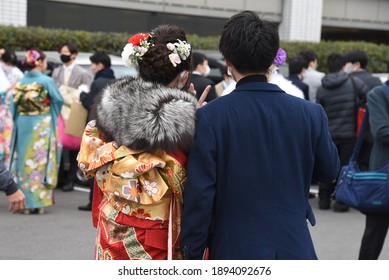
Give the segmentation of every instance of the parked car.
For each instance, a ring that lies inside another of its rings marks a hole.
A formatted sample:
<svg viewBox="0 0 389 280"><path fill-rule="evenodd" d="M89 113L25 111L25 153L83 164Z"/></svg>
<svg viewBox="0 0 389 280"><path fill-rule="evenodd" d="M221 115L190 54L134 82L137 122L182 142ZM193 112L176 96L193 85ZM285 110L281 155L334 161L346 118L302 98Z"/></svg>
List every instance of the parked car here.
<svg viewBox="0 0 389 280"><path fill-rule="evenodd" d="M130 68L125 65L120 56L110 54L111 62L111 67L115 74L115 78L121 78L125 76L130 76L137 77L138 75L136 68ZM59 53L55 51L43 51L46 56L48 61L48 66L47 73L50 77L53 70L57 67L62 65L60 58ZM81 66L86 69L91 76L94 76L91 72L90 67L91 63L89 57L94 53L86 52L79 52L76 58L75 63ZM16 54L19 62L19 66L23 71L22 59L23 61L26 51L17 51Z"/></svg>
<svg viewBox="0 0 389 280"><path fill-rule="evenodd" d="M377 77L381 80L382 83L386 82L389 78L389 73L372 73L372 76Z"/></svg>

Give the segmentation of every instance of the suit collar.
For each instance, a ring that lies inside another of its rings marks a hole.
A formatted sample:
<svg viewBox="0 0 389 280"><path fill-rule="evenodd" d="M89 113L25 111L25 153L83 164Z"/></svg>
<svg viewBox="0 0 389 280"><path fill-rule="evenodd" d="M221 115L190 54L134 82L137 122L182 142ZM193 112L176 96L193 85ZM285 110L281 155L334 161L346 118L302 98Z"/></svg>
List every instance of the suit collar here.
<svg viewBox="0 0 389 280"><path fill-rule="evenodd" d="M246 83L257 82L267 82L267 80L266 76L262 75L251 75L244 77L240 79L237 83L237 87L241 85Z"/></svg>
<svg viewBox="0 0 389 280"><path fill-rule="evenodd" d="M267 82L252 81L250 82L246 82L242 84L237 84L235 89L234 92L245 91L265 91L280 92L284 92L280 87L275 84L274 84Z"/></svg>

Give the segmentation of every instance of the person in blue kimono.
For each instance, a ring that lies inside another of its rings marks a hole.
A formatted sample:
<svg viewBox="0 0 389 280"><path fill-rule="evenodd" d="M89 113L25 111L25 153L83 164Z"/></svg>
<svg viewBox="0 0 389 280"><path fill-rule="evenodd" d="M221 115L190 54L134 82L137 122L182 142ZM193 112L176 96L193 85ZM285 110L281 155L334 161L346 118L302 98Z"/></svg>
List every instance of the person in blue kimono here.
<svg viewBox="0 0 389 280"><path fill-rule="evenodd" d="M197 110L195 147L190 151L187 169L187 183L184 191L181 239L181 245L186 259L201 259L208 246L210 259L317 259L307 221L314 225L316 221L308 200L312 176L321 182L331 182L338 176L339 160L336 147L330 138L327 119L324 109L319 105L288 94L275 84L268 83L266 75L276 56L279 46L279 38L277 28L272 22L261 20L255 12L245 11L233 16L226 24L221 36L219 48L225 59L229 72L237 83L236 89L228 95L220 97Z"/></svg>
<svg viewBox="0 0 389 280"><path fill-rule="evenodd" d="M14 126L11 149L10 165L20 190L24 193L26 200L25 213L43 213L43 208L54 204L53 190L57 184L57 175L59 166L61 151L61 145L58 139L57 128L57 120L63 103L63 99L53 79L43 74L47 68L47 61L46 57L42 52L35 50L28 50L24 61L24 65L28 70L23 78L20 79L13 91L14 110Z"/></svg>

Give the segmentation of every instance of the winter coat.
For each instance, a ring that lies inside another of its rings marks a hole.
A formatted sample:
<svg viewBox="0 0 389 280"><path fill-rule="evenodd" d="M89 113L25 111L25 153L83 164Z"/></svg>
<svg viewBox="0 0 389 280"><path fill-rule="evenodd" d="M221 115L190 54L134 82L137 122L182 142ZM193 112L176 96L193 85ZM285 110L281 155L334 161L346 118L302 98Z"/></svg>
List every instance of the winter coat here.
<svg viewBox="0 0 389 280"><path fill-rule="evenodd" d="M377 86L382 85L382 84L381 80L377 77L372 76L371 74L364 70L360 71L351 73L353 77L356 77L363 81L368 87L369 89L370 90Z"/></svg>
<svg viewBox="0 0 389 280"><path fill-rule="evenodd" d="M91 89L89 93L81 92L80 96L80 100L82 104L88 111L88 116L87 120L89 121L95 119L97 115L93 114L91 110L94 101L97 95L101 93L101 92L107 85L115 80L115 77L113 72L111 68L104 68L104 69L96 73L94 80L91 85Z"/></svg>
<svg viewBox="0 0 389 280"><path fill-rule="evenodd" d="M368 91L368 87L361 80L354 76L354 83L346 73L342 72L337 72L335 73L331 73L325 76L322 81L322 86L318 88L316 99L316 102L322 105L328 117L329 127L330 133L333 139L349 139L355 137L358 105L366 103L366 95Z"/></svg>
<svg viewBox="0 0 389 280"><path fill-rule="evenodd" d="M189 154L188 165L188 179L185 190L182 224L181 244L188 259L202 259L204 248L208 245L210 259L317 259L307 223L307 218L314 226L315 220L308 198L312 176L322 182L330 182L337 177L339 161L336 149L328 132L327 119L322 107L311 102L287 94L276 85L267 82L265 77L255 75L242 78L234 91L211 102L197 111L196 130L196 144Z"/></svg>

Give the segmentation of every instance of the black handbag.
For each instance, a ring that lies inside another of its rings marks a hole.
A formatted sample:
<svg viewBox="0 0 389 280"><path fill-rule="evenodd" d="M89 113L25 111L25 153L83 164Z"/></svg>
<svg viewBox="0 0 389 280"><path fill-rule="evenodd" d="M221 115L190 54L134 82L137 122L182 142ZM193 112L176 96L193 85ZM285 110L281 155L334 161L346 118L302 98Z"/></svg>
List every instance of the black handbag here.
<svg viewBox="0 0 389 280"><path fill-rule="evenodd" d="M367 107L363 121L352 155L349 161L348 165L342 167L335 190L335 196L336 200L352 207L365 213L389 213L389 182L388 178L389 170L389 163L380 169L373 171L361 171L358 166L357 161L361 146L364 134L368 126L369 118L369 112Z"/></svg>

